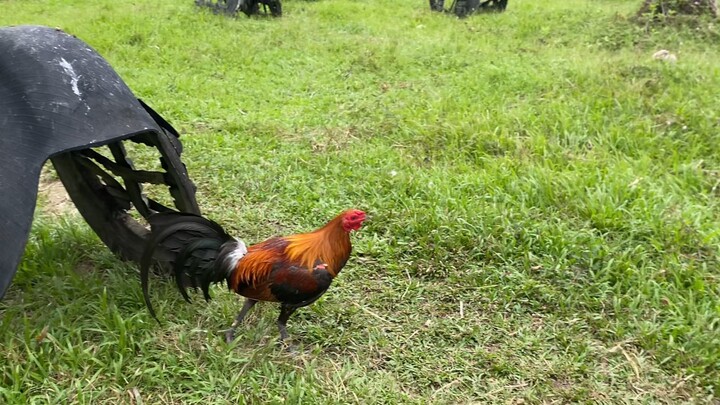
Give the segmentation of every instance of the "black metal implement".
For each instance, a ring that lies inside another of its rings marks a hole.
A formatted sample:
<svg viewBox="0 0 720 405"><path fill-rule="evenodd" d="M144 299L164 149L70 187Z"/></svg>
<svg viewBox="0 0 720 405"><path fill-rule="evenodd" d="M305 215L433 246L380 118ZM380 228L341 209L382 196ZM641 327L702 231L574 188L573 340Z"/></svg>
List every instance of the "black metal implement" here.
<svg viewBox="0 0 720 405"><path fill-rule="evenodd" d="M180 211L199 213L194 187L180 158L182 148L177 133L167 121L136 97L104 58L84 42L58 29L39 26L0 27L0 298L4 295L18 267L28 238L36 202L41 169L48 159L52 161L73 202L88 223L108 247L124 259L139 261L147 230L128 213L134 206L143 218L155 212L171 209L144 195L142 183L163 184L167 186L175 206ZM122 141L129 141L158 149L163 172L135 170ZM111 159L90 148L108 147Z"/></svg>

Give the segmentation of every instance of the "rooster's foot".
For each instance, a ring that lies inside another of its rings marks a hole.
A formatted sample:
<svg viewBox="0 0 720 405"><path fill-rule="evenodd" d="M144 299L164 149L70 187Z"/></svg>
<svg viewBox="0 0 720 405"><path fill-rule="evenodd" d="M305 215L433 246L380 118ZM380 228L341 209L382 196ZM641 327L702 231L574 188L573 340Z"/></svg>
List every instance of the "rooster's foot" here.
<svg viewBox="0 0 720 405"><path fill-rule="evenodd" d="M226 331L225 332L225 337L226 343L230 344L231 343L234 341L235 337L235 331L234 329L230 329Z"/></svg>

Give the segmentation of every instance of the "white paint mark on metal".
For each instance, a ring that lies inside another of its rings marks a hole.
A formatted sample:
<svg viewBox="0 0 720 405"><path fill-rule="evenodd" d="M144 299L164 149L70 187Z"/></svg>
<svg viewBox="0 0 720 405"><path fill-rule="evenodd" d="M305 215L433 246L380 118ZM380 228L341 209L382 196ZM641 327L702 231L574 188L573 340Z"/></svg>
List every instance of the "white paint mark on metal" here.
<svg viewBox="0 0 720 405"><path fill-rule="evenodd" d="M71 64L61 57L59 64L64 69L66 74L71 77L71 86L74 93L79 97L82 95L78 87L78 82L80 77L74 70Z"/></svg>

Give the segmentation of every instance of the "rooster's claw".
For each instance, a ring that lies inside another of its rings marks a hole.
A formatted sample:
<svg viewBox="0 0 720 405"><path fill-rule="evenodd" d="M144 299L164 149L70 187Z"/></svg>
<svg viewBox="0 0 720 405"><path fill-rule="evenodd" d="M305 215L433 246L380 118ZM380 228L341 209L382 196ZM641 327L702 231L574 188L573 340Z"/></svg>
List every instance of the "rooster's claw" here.
<svg viewBox="0 0 720 405"><path fill-rule="evenodd" d="M297 345L287 341L288 340L281 340L279 343L280 348L284 351L289 354L294 355L298 354L299 350L299 348Z"/></svg>

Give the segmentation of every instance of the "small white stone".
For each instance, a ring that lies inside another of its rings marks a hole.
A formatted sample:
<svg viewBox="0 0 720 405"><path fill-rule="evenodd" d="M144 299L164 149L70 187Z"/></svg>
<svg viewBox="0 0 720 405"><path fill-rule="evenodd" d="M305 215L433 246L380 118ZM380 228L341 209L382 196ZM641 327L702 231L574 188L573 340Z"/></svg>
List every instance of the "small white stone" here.
<svg viewBox="0 0 720 405"><path fill-rule="evenodd" d="M653 59L667 62L672 63L676 63L677 59L676 55L667 50L662 49L658 51L653 54Z"/></svg>

